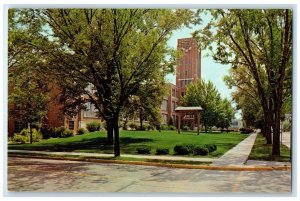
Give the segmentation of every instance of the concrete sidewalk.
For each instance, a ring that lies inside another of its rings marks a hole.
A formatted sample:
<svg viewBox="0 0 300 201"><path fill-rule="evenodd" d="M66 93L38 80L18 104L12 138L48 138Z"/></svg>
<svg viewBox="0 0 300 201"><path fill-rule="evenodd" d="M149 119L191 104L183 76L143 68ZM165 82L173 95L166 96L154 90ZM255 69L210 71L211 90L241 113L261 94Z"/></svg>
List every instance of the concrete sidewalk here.
<svg viewBox="0 0 300 201"><path fill-rule="evenodd" d="M8 150L8 153L17 153L35 154L50 155L48 154L59 156L69 155L74 156L94 157L109 158L114 157L114 155L112 154L108 154L90 153L70 152L57 152L37 151L17 150ZM153 160L157 159L158 160L162 160L181 161L186 161L205 162L212 162L216 160L217 159L211 158L194 158L190 157L170 156L162 156L154 155L156 156L146 155L137 155L123 154L120 156L124 157L133 158L154 159Z"/></svg>
<svg viewBox="0 0 300 201"><path fill-rule="evenodd" d="M216 160L210 165L214 166L238 166L245 165L246 160L247 160L252 148L254 143L257 136L257 133L253 133L248 136L248 137L238 144L233 148L227 152L222 156Z"/></svg>

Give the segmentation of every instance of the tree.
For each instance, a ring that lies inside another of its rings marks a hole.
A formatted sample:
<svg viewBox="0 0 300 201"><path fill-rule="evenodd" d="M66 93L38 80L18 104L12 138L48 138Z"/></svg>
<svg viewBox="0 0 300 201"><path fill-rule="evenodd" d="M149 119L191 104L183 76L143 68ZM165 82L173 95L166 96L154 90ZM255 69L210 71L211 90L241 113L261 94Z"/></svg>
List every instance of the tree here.
<svg viewBox="0 0 300 201"><path fill-rule="evenodd" d="M213 18L212 22L206 27L202 33L197 32L198 38L205 38L209 37L209 39L216 42L217 48L213 51L214 59L219 62L225 64L230 64L235 68L242 66L246 67L249 71L254 82L254 85L257 89L258 95L264 114L265 134L269 143L271 138L271 126L273 129L273 155L280 155L280 116L284 97L289 97L291 85L289 81L291 65L292 45L292 12L288 9L270 9L266 10L262 9L250 10L231 10L225 9L223 10L211 10L211 14ZM214 50L211 44L209 49ZM212 27L216 30L212 32Z"/></svg>
<svg viewBox="0 0 300 201"><path fill-rule="evenodd" d="M183 98L183 102L185 106L201 106L203 110L202 114L202 118L205 129L205 132L207 132L208 128L213 126L228 127L228 122L229 124L234 113L232 107L230 103L227 99L222 100L221 96L211 81L206 82L200 79L193 83L189 84L187 88L186 94Z"/></svg>
<svg viewBox="0 0 300 201"><path fill-rule="evenodd" d="M162 99L166 92L166 89L164 81L163 79L160 83L150 83L147 85L142 84L138 92L135 96L130 97L129 102L123 110L123 114L125 118L129 117L133 119L139 118L140 122L140 130L142 130L143 126L143 121L146 120L155 124L160 124L161 118L160 110Z"/></svg>
<svg viewBox="0 0 300 201"><path fill-rule="evenodd" d="M34 40L37 36L36 33L40 31L40 27L35 24L31 24L30 26L21 26L19 19L23 12L17 13L15 9L9 9L9 24L8 28L9 32L8 39L8 78L9 98L8 96L9 104L9 118L13 118L15 122L18 122L29 127L30 133L30 143L33 143L32 134L32 127L41 123L46 114L46 107L49 98L47 94L49 92L49 88L46 79L43 75L41 75L38 69L44 66L43 55L35 48L22 43L22 39Z"/></svg>
<svg viewBox="0 0 300 201"><path fill-rule="evenodd" d="M61 100L65 105L65 111L71 115L83 105L87 100L92 102L98 110L100 117L106 121L108 132L108 138L111 142L114 136L114 156L120 156L119 133L118 120L123 108L127 102L128 98L138 93L142 84L146 87L153 82L160 82L173 66L174 62L173 58L166 59L165 55L170 55L173 51L167 47L167 41L172 31L192 22L196 19L193 11L189 10L145 9L46 9L44 10L29 10L27 16L33 15L38 12L37 18L41 18L49 28L44 34L48 34L48 41L26 41L26 43L39 48L46 55L50 68L47 70L57 77L57 82L63 89ZM86 90L89 84L93 85L93 90Z"/></svg>

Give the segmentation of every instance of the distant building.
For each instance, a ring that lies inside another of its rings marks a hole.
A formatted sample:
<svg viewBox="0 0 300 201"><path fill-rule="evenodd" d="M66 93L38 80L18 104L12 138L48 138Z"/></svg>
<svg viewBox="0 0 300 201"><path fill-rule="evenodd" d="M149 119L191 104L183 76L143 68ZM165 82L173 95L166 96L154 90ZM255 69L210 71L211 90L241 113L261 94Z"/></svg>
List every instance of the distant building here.
<svg viewBox="0 0 300 201"><path fill-rule="evenodd" d="M229 130L238 131L241 129L239 128L243 128L243 121L239 119L231 119L230 127L228 128Z"/></svg>
<svg viewBox="0 0 300 201"><path fill-rule="evenodd" d="M169 84L169 92L168 96L164 97L161 107L161 111L163 118L163 124L169 124L171 116L173 118L173 122L176 123L177 119L176 120L175 109L176 107L181 105L180 99L185 95L187 85L192 82L195 82L196 80L201 78L201 51L198 46L197 41L193 38L185 38L181 39L178 39L178 44L176 48L182 50L182 54L183 54L179 60L178 66L176 68L176 85L172 84Z"/></svg>

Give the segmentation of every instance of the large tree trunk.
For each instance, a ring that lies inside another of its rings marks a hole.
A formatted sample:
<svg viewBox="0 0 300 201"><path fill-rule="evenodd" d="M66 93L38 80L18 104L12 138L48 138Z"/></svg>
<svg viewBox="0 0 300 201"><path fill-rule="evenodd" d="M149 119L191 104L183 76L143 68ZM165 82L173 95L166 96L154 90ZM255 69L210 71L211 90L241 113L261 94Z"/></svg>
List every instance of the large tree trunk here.
<svg viewBox="0 0 300 201"><path fill-rule="evenodd" d="M275 116L273 126L273 140L272 155L277 156L281 155L280 154L280 109L277 108L275 112Z"/></svg>
<svg viewBox="0 0 300 201"><path fill-rule="evenodd" d="M107 122L106 120L107 128L107 144L112 145L113 145L113 137L114 139L113 129L114 129L112 120L108 120Z"/></svg>
<svg viewBox="0 0 300 201"><path fill-rule="evenodd" d="M272 127L272 113L268 112L265 112L264 117L265 121L264 119L264 123L263 128L264 126L263 133L264 131L263 135L264 135L267 142L267 144L272 144L271 125Z"/></svg>
<svg viewBox="0 0 300 201"><path fill-rule="evenodd" d="M120 146L119 135L119 131L118 120L114 120L113 123L114 121L113 125L114 137L114 156L116 157L120 156Z"/></svg>

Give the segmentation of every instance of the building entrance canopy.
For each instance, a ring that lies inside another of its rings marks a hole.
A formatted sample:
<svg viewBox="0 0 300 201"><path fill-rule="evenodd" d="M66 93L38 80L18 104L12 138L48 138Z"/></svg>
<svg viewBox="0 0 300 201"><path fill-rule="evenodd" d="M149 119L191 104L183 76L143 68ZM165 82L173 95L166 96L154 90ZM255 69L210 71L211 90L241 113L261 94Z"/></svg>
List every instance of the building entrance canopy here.
<svg viewBox="0 0 300 201"><path fill-rule="evenodd" d="M175 109L175 111L178 117L178 126L177 124L178 133L180 133L180 129L181 117L182 114L193 114L194 116L194 120L195 122L195 117L197 117L197 132L199 136L200 126L200 113L203 109L200 106L196 107L184 107L180 106Z"/></svg>

